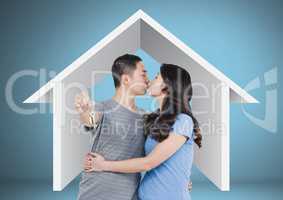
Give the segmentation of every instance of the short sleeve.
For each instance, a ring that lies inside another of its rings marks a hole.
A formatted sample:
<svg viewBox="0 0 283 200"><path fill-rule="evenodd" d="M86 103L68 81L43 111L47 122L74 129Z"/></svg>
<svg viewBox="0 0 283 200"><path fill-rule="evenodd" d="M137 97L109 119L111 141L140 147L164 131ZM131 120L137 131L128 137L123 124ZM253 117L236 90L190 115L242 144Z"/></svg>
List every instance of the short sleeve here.
<svg viewBox="0 0 283 200"><path fill-rule="evenodd" d="M99 112L103 112L104 108L104 102L94 102L94 107L92 111L94 112L92 113Z"/></svg>
<svg viewBox="0 0 283 200"><path fill-rule="evenodd" d="M193 130L193 122L191 116L190 116L186 114L180 113L182 114L178 114L175 122L172 127L172 132L179 135L183 135L189 138L192 138Z"/></svg>

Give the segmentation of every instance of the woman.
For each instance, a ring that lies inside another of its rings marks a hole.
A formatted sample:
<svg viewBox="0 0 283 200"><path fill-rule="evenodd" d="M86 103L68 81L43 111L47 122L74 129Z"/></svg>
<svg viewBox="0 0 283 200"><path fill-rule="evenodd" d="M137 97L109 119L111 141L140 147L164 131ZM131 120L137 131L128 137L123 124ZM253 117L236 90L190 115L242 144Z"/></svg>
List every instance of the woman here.
<svg viewBox="0 0 283 200"><path fill-rule="evenodd" d="M120 161L115 161L105 160L103 156L95 153L93 155L95 158L91 161L87 161L85 168L86 172L97 171L108 171L126 173L146 172L141 182L138 193L140 200L170 200L174 199L183 200L187 200L191 198L188 189L188 183L190 182L191 168L193 160L193 140L200 148L202 138L197 120L193 115L189 104L192 97L192 87L190 75L186 70L178 66L170 64L163 64L160 69L160 73L151 82L149 86L148 93L155 98L159 103L159 109L155 112L145 115L144 120L145 133L147 137L145 145L145 150L146 156L144 157Z"/></svg>

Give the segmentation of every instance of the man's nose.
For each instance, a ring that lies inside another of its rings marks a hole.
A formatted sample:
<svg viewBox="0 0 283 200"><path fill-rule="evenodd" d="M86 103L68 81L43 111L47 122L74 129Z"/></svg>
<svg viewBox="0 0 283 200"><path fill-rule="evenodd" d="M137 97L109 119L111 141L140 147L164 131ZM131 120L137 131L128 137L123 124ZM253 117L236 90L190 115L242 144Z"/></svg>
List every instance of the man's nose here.
<svg viewBox="0 0 283 200"><path fill-rule="evenodd" d="M150 80L147 78L149 77L145 77L145 82L147 85L148 87L150 83Z"/></svg>

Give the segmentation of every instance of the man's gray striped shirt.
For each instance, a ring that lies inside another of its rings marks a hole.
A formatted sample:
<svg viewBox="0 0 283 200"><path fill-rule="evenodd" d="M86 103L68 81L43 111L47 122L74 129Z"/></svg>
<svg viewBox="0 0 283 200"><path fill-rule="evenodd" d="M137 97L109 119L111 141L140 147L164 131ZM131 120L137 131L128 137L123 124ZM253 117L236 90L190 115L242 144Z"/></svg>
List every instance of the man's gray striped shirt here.
<svg viewBox="0 0 283 200"><path fill-rule="evenodd" d="M145 113L141 110L137 113L133 112L118 103L114 99L95 104L95 111L99 112L103 111L104 117L101 129L101 134L99 138L98 144L96 147L96 152L104 156L108 160L122 160L144 156L144 147L145 137L143 131L143 126L142 115ZM137 191L140 180L140 173L131 173L127 174L123 173L103 172L94 172L88 173L82 172L79 188L78 200L137 200Z"/></svg>

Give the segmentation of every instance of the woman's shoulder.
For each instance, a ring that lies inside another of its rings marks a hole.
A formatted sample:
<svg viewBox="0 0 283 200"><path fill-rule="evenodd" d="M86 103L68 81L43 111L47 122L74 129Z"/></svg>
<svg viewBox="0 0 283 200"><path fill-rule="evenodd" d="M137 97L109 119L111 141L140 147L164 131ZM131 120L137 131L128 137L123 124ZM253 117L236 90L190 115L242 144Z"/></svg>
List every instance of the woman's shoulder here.
<svg viewBox="0 0 283 200"><path fill-rule="evenodd" d="M176 120L172 127L172 132L174 132L176 134L185 135L183 136L191 137L193 129L193 121L191 116L187 114L183 113L179 113L176 118Z"/></svg>
<svg viewBox="0 0 283 200"><path fill-rule="evenodd" d="M176 120L183 122L190 123L194 122L193 121L191 116L185 113L179 113L176 118Z"/></svg>

